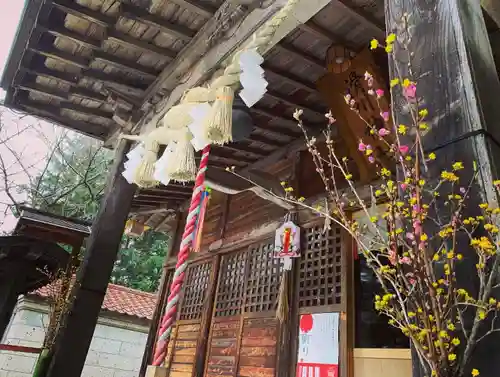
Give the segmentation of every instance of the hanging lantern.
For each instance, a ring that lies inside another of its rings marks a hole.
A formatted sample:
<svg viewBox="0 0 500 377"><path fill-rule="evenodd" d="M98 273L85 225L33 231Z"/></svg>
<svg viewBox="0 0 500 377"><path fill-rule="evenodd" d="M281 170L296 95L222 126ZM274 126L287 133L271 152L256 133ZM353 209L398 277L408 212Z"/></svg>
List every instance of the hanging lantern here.
<svg viewBox="0 0 500 377"><path fill-rule="evenodd" d="M254 128L253 120L252 119L248 108L245 104L240 98L236 97L233 103L233 118L232 137L232 141L237 142L242 140L248 137L252 132Z"/></svg>
<svg viewBox="0 0 500 377"><path fill-rule="evenodd" d="M327 52L327 68L329 72L334 73L340 73L344 72L350 68L352 59L356 54L343 46L339 45L332 45Z"/></svg>

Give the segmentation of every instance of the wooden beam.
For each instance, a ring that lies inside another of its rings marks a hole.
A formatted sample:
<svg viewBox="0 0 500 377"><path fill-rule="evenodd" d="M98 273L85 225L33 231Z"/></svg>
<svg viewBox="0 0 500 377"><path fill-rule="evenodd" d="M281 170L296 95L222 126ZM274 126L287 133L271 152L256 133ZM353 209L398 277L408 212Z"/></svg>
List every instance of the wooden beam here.
<svg viewBox="0 0 500 377"><path fill-rule="evenodd" d="M287 158L299 151L306 149L306 144L303 138L295 140L287 145L280 148L266 157L258 161L244 169L244 172L248 172L250 170L264 170L270 166L278 162L283 159ZM317 136L318 141L324 140L323 136L319 131ZM309 136L315 136L314 134Z"/></svg>
<svg viewBox="0 0 500 377"><path fill-rule="evenodd" d="M326 71L326 63L321 60L320 59L305 52L300 50L294 46L288 43L283 42L275 46L275 48L300 59L310 64L319 68L323 71Z"/></svg>
<svg viewBox="0 0 500 377"><path fill-rule="evenodd" d="M115 42L127 47L138 49L144 52L149 53L153 53L163 57L167 57L171 59L175 58L177 54L175 51L157 46L151 43L134 38L129 35L119 32L115 30L110 30L107 35L107 39Z"/></svg>
<svg viewBox="0 0 500 377"><path fill-rule="evenodd" d="M29 92L32 92L48 96L59 100L66 101L68 100L68 93L55 88L47 87L36 83L26 84L22 83L17 86L20 90L25 90Z"/></svg>
<svg viewBox="0 0 500 377"><path fill-rule="evenodd" d="M323 39L332 43L339 44L354 51L355 51L359 48L353 45L353 43L344 38L344 37L334 33L320 26L312 21L307 21L309 22L304 23L299 26L300 29L316 37Z"/></svg>
<svg viewBox="0 0 500 377"><path fill-rule="evenodd" d="M235 152L246 154L250 154L259 157L265 156L266 154L263 150L239 144L237 145L233 145L235 144L231 143L223 146L221 147L224 149L231 150Z"/></svg>
<svg viewBox="0 0 500 377"><path fill-rule="evenodd" d="M324 116L324 112L322 112L318 109L314 109L309 106L311 105L301 104L296 102L277 92L269 90L265 94L265 96L269 97L290 107L294 109L302 109L311 113L317 116L323 117Z"/></svg>
<svg viewBox="0 0 500 377"><path fill-rule="evenodd" d="M29 49L34 52L46 57L58 60L67 64L73 65L83 69L89 68L88 67L89 60L60 50L52 46L43 48L38 46L36 47L30 47Z"/></svg>
<svg viewBox="0 0 500 377"><path fill-rule="evenodd" d="M71 15L88 21L99 25L104 27L108 27L116 22L114 19L102 13L78 4L76 1L62 0L52 0L52 5L56 8L66 13Z"/></svg>
<svg viewBox="0 0 500 377"><path fill-rule="evenodd" d="M87 77L94 80L102 82L103 85L110 84L108 85L119 84L128 87L132 90L144 90L147 88L147 84L141 83L137 80L133 80L123 75L111 74L104 73L103 71L92 69L88 69L82 77Z"/></svg>
<svg viewBox="0 0 500 377"><path fill-rule="evenodd" d="M250 112L256 114L267 117L271 119L278 119L278 120L292 124L296 127L296 123L293 118L286 117L283 113L279 112L274 109L261 107L259 106L252 106L254 107L250 108Z"/></svg>
<svg viewBox="0 0 500 377"><path fill-rule="evenodd" d="M94 60L98 60L122 70L132 71L148 79L154 80L157 77L158 73L151 69L134 62L125 60L111 54L105 52L99 51L94 52Z"/></svg>
<svg viewBox="0 0 500 377"><path fill-rule="evenodd" d="M266 74L270 74L273 76L275 76L281 80L284 81L301 89L303 89L312 93L318 93L318 91L314 84L303 79L299 77L289 73L281 70L277 68L271 67L265 63L261 66L265 70Z"/></svg>
<svg viewBox="0 0 500 377"><path fill-rule="evenodd" d="M173 24L158 16L152 14L142 8L129 4L121 3L120 7L121 11L121 16L134 20L135 20L158 29L162 32L185 41L190 41L196 33L195 31L180 25Z"/></svg>
<svg viewBox="0 0 500 377"><path fill-rule="evenodd" d="M107 96L85 88L74 86L70 88L69 94L84 99L86 99L98 102L106 103L107 101Z"/></svg>
<svg viewBox="0 0 500 377"><path fill-rule="evenodd" d="M183 8L199 15L203 17L208 18L212 17L217 10L216 8L212 7L207 4L196 1L190 0L170 0L171 2L176 4Z"/></svg>
<svg viewBox="0 0 500 377"><path fill-rule="evenodd" d="M335 4L338 4L339 7L352 18L359 22L361 24L375 32L377 38L385 39L385 26L370 13L366 11L355 5L353 1L349 0L335 0Z"/></svg>
<svg viewBox="0 0 500 377"><path fill-rule="evenodd" d="M255 130L256 129L265 133L273 135L281 140L284 136L285 137L289 139L294 139L301 136L301 134L297 133L299 132L295 133L291 130L287 129L283 127L273 127L269 125L261 124L255 126ZM253 137L257 135L251 135L251 139L256 139Z"/></svg>
<svg viewBox="0 0 500 377"><path fill-rule="evenodd" d="M110 120L112 119L113 113L103 110L75 104L70 102L65 102L67 103L62 103L58 106L62 109L64 109L76 112L87 115L95 116Z"/></svg>
<svg viewBox="0 0 500 377"><path fill-rule="evenodd" d="M184 200L192 195L176 195L172 194L164 195L146 194L143 192L139 192L139 193L135 198L134 196L134 201L149 201L160 202L162 203L166 201L175 200L173 201L180 200Z"/></svg>
<svg viewBox="0 0 500 377"><path fill-rule="evenodd" d="M26 101L18 103L18 106L32 115L48 120L48 121L73 130L100 140L103 140L107 135L109 131L107 128L101 125L79 121L69 118L60 115L59 108L51 106L50 109L46 107L50 105L39 104L33 101Z"/></svg>
<svg viewBox="0 0 500 377"><path fill-rule="evenodd" d="M500 2L497 0L481 0L481 5L483 8L491 18L497 25L499 28L500 26Z"/></svg>
<svg viewBox="0 0 500 377"><path fill-rule="evenodd" d="M269 146L274 148L278 148L289 142L285 142L272 139L263 135L259 135L251 134L247 139L254 142L262 143ZM266 132L270 132L271 131L265 130ZM290 139L294 140L293 138L289 137Z"/></svg>
<svg viewBox="0 0 500 377"><path fill-rule="evenodd" d="M219 158L229 159L245 163L253 163L257 157L251 158L250 158L246 156L236 156L231 152L226 149L219 147L213 146L210 155Z"/></svg>
<svg viewBox="0 0 500 377"><path fill-rule="evenodd" d="M100 41L87 37L75 32L65 28L52 25L52 26L41 25L37 25L37 28L42 31L50 34L57 37L61 37L72 41L82 46L92 49L100 48Z"/></svg>
<svg viewBox="0 0 500 377"><path fill-rule="evenodd" d="M75 85L78 81L78 75L73 74L59 71L50 69L44 66L34 69L25 67L21 67L20 70L32 75L37 76L44 77L48 79L52 79L58 81L62 81L70 85Z"/></svg>

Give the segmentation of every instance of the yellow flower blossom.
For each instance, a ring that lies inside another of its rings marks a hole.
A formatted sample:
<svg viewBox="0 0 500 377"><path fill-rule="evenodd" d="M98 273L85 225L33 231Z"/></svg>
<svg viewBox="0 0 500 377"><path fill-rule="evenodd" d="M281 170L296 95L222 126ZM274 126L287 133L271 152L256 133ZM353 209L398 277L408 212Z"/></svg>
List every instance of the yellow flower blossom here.
<svg viewBox="0 0 500 377"><path fill-rule="evenodd" d="M488 208L488 204L486 203L482 203L478 206L482 209L486 209Z"/></svg>
<svg viewBox="0 0 500 377"><path fill-rule="evenodd" d="M445 339L447 339L449 336L447 332L448 331L442 330L439 333L439 337Z"/></svg>
<svg viewBox="0 0 500 377"><path fill-rule="evenodd" d="M423 118L427 116L428 114L428 110L426 109L421 109L419 112L419 116Z"/></svg>
<svg viewBox="0 0 500 377"><path fill-rule="evenodd" d="M492 297L492 298L489 299L489 304L491 305L495 305L497 301L496 300L496 299Z"/></svg>
<svg viewBox="0 0 500 377"><path fill-rule="evenodd" d="M377 39L372 39L370 43L370 48L373 50L379 47L379 43Z"/></svg>
<svg viewBox="0 0 500 377"><path fill-rule="evenodd" d="M462 162L455 162L452 166L453 170L455 171L463 169L464 167Z"/></svg>
<svg viewBox="0 0 500 377"><path fill-rule="evenodd" d="M391 174L389 170L385 168L382 168L380 172L382 176L384 176L389 177Z"/></svg>
<svg viewBox="0 0 500 377"><path fill-rule="evenodd" d="M486 317L486 313L485 311L481 309L481 310L478 311L478 317L482 320L484 320Z"/></svg>
<svg viewBox="0 0 500 377"><path fill-rule="evenodd" d="M433 261L439 261L440 258L438 254L436 254L438 253L434 254L433 259Z"/></svg>
<svg viewBox="0 0 500 377"><path fill-rule="evenodd" d="M423 122L419 123L419 129L423 131L425 131L429 128L427 123L426 122Z"/></svg>
<svg viewBox="0 0 500 377"><path fill-rule="evenodd" d="M448 355L448 360L451 361L455 361L457 357L456 354L451 353L451 354Z"/></svg>
<svg viewBox="0 0 500 377"><path fill-rule="evenodd" d="M480 239L476 238L472 239L470 244L473 246L482 250L489 253L494 252L495 249L494 246L489 239L489 238L483 236Z"/></svg>
<svg viewBox="0 0 500 377"><path fill-rule="evenodd" d="M399 83L399 78L394 78L396 79L392 79L390 82L390 87L392 88L398 85Z"/></svg>
<svg viewBox="0 0 500 377"><path fill-rule="evenodd" d="M375 196L377 197L381 195L382 195L382 190L378 189L375 191Z"/></svg>
<svg viewBox="0 0 500 377"><path fill-rule="evenodd" d="M447 258L449 259L453 259L454 257L454 253L452 252L448 252L447 254Z"/></svg>
<svg viewBox="0 0 500 377"><path fill-rule="evenodd" d="M447 326L448 330L453 331L455 330L455 326L454 324L450 322Z"/></svg>
<svg viewBox="0 0 500 377"><path fill-rule="evenodd" d="M402 84L404 88L405 87L406 88L410 86L411 85L411 81L407 78L405 79L404 79Z"/></svg>
<svg viewBox="0 0 500 377"><path fill-rule="evenodd" d="M304 202L305 200L305 198L303 197L299 197L298 200L300 202Z"/></svg>
<svg viewBox="0 0 500 377"><path fill-rule="evenodd" d="M460 341L458 338L453 338L451 342L454 346L456 346L460 345L461 342Z"/></svg>
<svg viewBox="0 0 500 377"><path fill-rule="evenodd" d="M406 126L402 124L401 123L398 127L398 131L401 135L405 135L407 132L407 128L408 130L407 126Z"/></svg>
<svg viewBox="0 0 500 377"><path fill-rule="evenodd" d="M431 152L428 156L429 159L431 160L435 160L436 158L436 154L433 152Z"/></svg>
<svg viewBox="0 0 500 377"><path fill-rule="evenodd" d="M459 180L459 177L455 174L451 172L445 171L444 170L441 174L441 178L446 181L453 182L455 182Z"/></svg>
<svg viewBox="0 0 500 377"><path fill-rule="evenodd" d="M352 178L352 174L346 174L345 176L346 180L351 180Z"/></svg>
<svg viewBox="0 0 500 377"><path fill-rule="evenodd" d="M370 220L372 223L376 223L378 221L378 217L376 216L372 216L370 219Z"/></svg>
<svg viewBox="0 0 500 377"><path fill-rule="evenodd" d="M280 182L281 186L285 186L288 184L284 181L282 181Z"/></svg>
<svg viewBox="0 0 500 377"><path fill-rule="evenodd" d="M388 35L386 39L386 43L391 44L389 43L394 43L396 39L396 35L393 33L392 33Z"/></svg>
<svg viewBox="0 0 500 377"><path fill-rule="evenodd" d="M386 45L385 50L388 54L389 53L393 52L393 46L392 44L387 44L389 45Z"/></svg>
<svg viewBox="0 0 500 377"><path fill-rule="evenodd" d="M291 187L287 187L286 189L285 187L285 192L290 193L294 191L295 190Z"/></svg>
<svg viewBox="0 0 500 377"><path fill-rule="evenodd" d="M461 254L457 254L457 260L462 260L463 259L463 255Z"/></svg>
<svg viewBox="0 0 500 377"><path fill-rule="evenodd" d="M428 239L428 238L427 234L423 233L420 237L420 240L423 241L427 241Z"/></svg>
<svg viewBox="0 0 500 377"><path fill-rule="evenodd" d="M496 186L500 185L500 180L495 180L494 179L493 184Z"/></svg>
<svg viewBox="0 0 500 377"><path fill-rule="evenodd" d="M473 369L471 373L473 377L476 377L480 375L480 373L478 369Z"/></svg>

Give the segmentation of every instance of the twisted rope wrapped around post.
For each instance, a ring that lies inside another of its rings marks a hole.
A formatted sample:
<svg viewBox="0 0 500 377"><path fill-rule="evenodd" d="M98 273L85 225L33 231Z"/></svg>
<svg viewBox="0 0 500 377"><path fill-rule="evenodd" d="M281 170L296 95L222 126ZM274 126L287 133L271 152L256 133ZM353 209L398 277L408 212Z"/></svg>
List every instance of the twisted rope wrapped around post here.
<svg viewBox="0 0 500 377"><path fill-rule="evenodd" d="M188 263L187 261L193 241L196 223L198 216L202 194L204 187L205 173L207 169L210 149L208 145L203 151L201 160L194 187L191 201L185 227L183 233L177 262L164 315L158 333L158 338L153 359L153 366L161 366L165 360L168 343L177 312L177 306L181 289L184 281L186 268Z"/></svg>

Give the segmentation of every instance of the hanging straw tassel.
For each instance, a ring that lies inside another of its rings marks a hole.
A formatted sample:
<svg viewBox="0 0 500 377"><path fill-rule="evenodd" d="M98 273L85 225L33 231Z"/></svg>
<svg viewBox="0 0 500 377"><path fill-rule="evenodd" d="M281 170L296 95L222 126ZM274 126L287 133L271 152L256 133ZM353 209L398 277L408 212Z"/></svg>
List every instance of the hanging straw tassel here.
<svg viewBox="0 0 500 377"><path fill-rule="evenodd" d="M234 90L228 86L222 86L216 90L216 99L208 116L204 124L204 130L207 137L212 143L221 145L232 141L232 109L234 97Z"/></svg>
<svg viewBox="0 0 500 377"><path fill-rule="evenodd" d="M278 304L276 312L276 317L280 323L284 323L288 319L289 307L289 295L290 275L291 271L285 270L284 269L283 273L280 286L278 298Z"/></svg>
<svg viewBox="0 0 500 377"><path fill-rule="evenodd" d="M145 143L145 150L142 158L134 173L133 181L140 187L153 187L158 185L158 182L154 178L155 164L158 158L159 144L155 141L149 141Z"/></svg>
<svg viewBox="0 0 500 377"><path fill-rule="evenodd" d="M195 158L194 149L190 141L191 135L190 133L186 133L186 135L180 140L176 144L169 158L169 162L165 168L167 174L173 181L184 182L194 181L197 169Z"/></svg>

